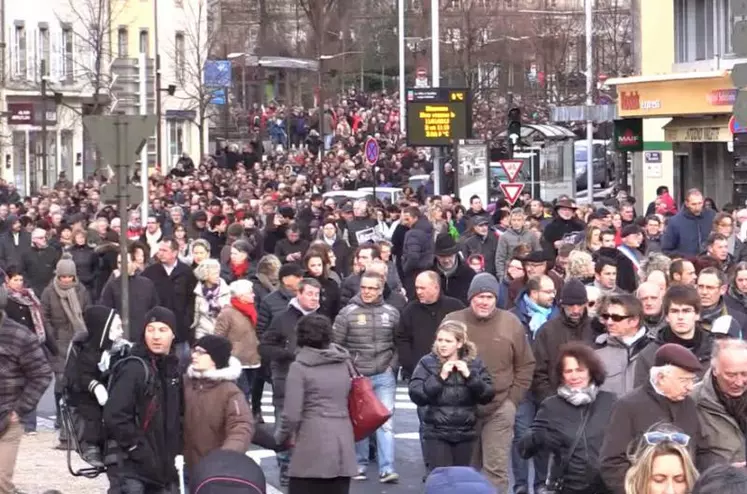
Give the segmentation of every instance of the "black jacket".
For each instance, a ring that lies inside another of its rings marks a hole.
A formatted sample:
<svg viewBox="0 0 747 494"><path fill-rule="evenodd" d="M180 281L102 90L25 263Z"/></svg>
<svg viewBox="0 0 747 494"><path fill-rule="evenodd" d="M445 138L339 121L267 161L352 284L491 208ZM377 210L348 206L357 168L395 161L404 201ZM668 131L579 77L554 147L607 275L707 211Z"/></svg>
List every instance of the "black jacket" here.
<svg viewBox="0 0 747 494"><path fill-rule="evenodd" d="M29 306L20 304L11 298L8 298L5 310L8 319L14 321L27 328L32 334L36 335L34 324ZM44 328L46 337L42 347L47 358L60 355L60 350L48 323L45 320ZM63 348L63 352L67 350Z"/></svg>
<svg viewBox="0 0 747 494"><path fill-rule="evenodd" d="M4 233L0 238L0 267L4 270L11 266L21 268L23 255L31 249L31 241L30 234L22 230L19 234L18 246L16 246L11 232Z"/></svg>
<svg viewBox="0 0 747 494"><path fill-rule="evenodd" d="M424 304L416 300L410 301L405 307L401 313L400 323L395 332L395 342L403 372L407 376L411 376L419 360L424 356L431 352L438 327L447 314L464 308L466 306L460 300L447 296L442 295L434 304Z"/></svg>
<svg viewBox="0 0 747 494"><path fill-rule="evenodd" d="M319 314L326 315L332 322L341 308L340 303L340 287L333 279L326 277L314 277L307 273L307 277L314 279L320 283L322 287L320 293L320 306L318 310Z"/></svg>
<svg viewBox="0 0 747 494"><path fill-rule="evenodd" d="M130 276L128 282L129 304L129 335L125 335L132 341L140 341L146 324L145 317L150 310L159 304L159 298L153 281L141 275ZM112 276L103 289L98 304L113 309L121 315L122 309L122 293L121 278Z"/></svg>
<svg viewBox="0 0 747 494"><path fill-rule="evenodd" d="M205 240L210 244L210 257L214 259L219 259L221 251L226 243L226 236L223 234L208 230L201 232L200 237Z"/></svg>
<svg viewBox="0 0 747 494"><path fill-rule="evenodd" d="M435 354L429 353L420 360L409 383L409 396L416 405L425 407L421 425L421 434L423 439L437 439L454 443L474 440L477 436L477 404L485 405L489 403L495 395L492 379L481 359L477 357L467 363L471 374L466 380L461 373L454 371L444 380L439 376L443 364Z"/></svg>
<svg viewBox="0 0 747 494"><path fill-rule="evenodd" d="M435 262L433 270L440 275L442 292L447 296L460 300L462 303L467 304L469 287L475 275L474 270L465 264L459 256L457 256L457 266L455 271L447 276L438 266L438 261Z"/></svg>
<svg viewBox="0 0 747 494"><path fill-rule="evenodd" d="M50 245L43 249L33 246L23 254L22 266L27 286L34 290L34 293L40 298L43 292L46 287L54 277L54 271L61 256L61 252Z"/></svg>
<svg viewBox="0 0 747 494"><path fill-rule="evenodd" d="M411 276L431 267L434 261L435 247L432 224L424 217L420 217L405 235L402 254L402 270L405 276Z"/></svg>
<svg viewBox="0 0 747 494"><path fill-rule="evenodd" d="M549 477L554 480L562 477L566 488L570 493L601 494L606 492L599 469L599 455L605 433L610 424L609 419L614 404L617 398L614 393L599 391L593 404L576 407L557 395L549 397L541 405L529 431L521 438L518 444L520 454L527 459L543 451L550 451L554 457L553 468ZM584 414L589 414L580 439L570 458L568 454L576 439ZM563 461L567 462L567 467L563 473L561 469Z"/></svg>
<svg viewBox="0 0 747 494"><path fill-rule="evenodd" d="M98 256L95 254L94 249L86 245L81 246L77 245L73 245L68 251L72 257L76 267L76 272L79 280L91 293L95 287L95 282L96 272L98 265Z"/></svg>
<svg viewBox="0 0 747 494"><path fill-rule="evenodd" d="M177 359L173 354L158 356L151 353L143 343L133 346L131 354L144 360L149 368L150 379L146 379L145 367L135 359L123 362L112 377L108 400L104 408L103 416L107 437L116 442L120 450L121 476L135 478L147 483L162 486L174 483L178 478L174 463L175 456L182 452L182 383Z"/></svg>
<svg viewBox="0 0 747 494"><path fill-rule="evenodd" d="M578 232L583 232L585 229L585 224L574 216L569 220L564 220L557 216L545 226L541 240L541 244L548 258L554 259L557 254L557 250L554 245L554 242L561 240L567 235Z"/></svg>
<svg viewBox="0 0 747 494"><path fill-rule="evenodd" d="M191 268L179 260L170 276L160 262L149 266L141 274L152 281L158 295L159 305L168 308L175 314L177 319L176 342L187 342L192 343L194 338L194 331L191 327L194 319L194 303L195 299L194 290L198 282Z"/></svg>
<svg viewBox="0 0 747 494"><path fill-rule="evenodd" d="M286 257L291 254L300 253L301 257L294 263L301 265L304 256L309 247L309 241L304 239L300 239L294 243L291 243L286 237L286 239L279 240L275 246L274 254L280 259L281 263L285 264L289 262Z"/></svg>
<svg viewBox="0 0 747 494"><path fill-rule="evenodd" d="M485 270L491 274L496 275L495 259L498 243L498 239L491 229L485 237L481 237L480 235L474 234L467 238L463 244L463 250L466 258L474 254L483 255ZM505 273L499 273L498 276L503 277Z"/></svg>
<svg viewBox="0 0 747 494"><path fill-rule="evenodd" d="M261 341L264 331L268 329L274 318L287 309L290 301L294 295L284 288L279 288L264 297L259 305L256 331L258 337Z"/></svg>

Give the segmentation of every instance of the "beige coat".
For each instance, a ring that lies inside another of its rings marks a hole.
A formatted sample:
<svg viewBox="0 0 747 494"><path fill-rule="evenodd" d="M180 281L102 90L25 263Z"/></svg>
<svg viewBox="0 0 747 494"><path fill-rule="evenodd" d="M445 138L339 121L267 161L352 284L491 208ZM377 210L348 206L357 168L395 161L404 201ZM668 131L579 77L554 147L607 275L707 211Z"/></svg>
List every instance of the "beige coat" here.
<svg viewBox="0 0 747 494"><path fill-rule="evenodd" d="M243 314L237 309L229 304L222 309L215 321L215 334L223 336L230 340L233 346L232 355L238 359L244 367L254 367L260 365L260 358L258 348L259 343L256 332L256 329L248 317Z"/></svg>

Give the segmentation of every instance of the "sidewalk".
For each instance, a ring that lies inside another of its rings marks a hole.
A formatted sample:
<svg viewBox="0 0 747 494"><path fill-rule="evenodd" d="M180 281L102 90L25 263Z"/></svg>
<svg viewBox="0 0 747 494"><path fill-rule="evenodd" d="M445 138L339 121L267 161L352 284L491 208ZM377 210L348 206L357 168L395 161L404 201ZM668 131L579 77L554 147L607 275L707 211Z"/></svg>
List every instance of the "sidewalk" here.
<svg viewBox="0 0 747 494"><path fill-rule="evenodd" d="M102 494L106 492L109 486L105 473L94 479L75 477L69 473L67 465L66 452L52 448L56 440L55 432L48 431L40 432L35 436L24 436L18 456L13 480L17 489L26 494L40 494L52 489L58 490L63 494ZM80 468L85 465L74 453L72 459L73 469ZM268 484L267 489L267 494L283 494Z"/></svg>

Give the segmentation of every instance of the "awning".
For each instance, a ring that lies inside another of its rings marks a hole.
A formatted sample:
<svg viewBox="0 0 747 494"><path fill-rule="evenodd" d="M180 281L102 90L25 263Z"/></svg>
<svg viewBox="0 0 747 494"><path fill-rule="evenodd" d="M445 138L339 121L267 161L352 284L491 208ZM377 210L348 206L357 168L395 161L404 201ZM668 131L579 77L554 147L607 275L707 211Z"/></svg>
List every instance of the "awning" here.
<svg viewBox="0 0 747 494"><path fill-rule="evenodd" d="M665 141L674 143L677 142L728 142L732 141L733 137L729 129L729 116L719 116L711 118L674 118L662 128L665 130Z"/></svg>
<svg viewBox="0 0 747 494"><path fill-rule="evenodd" d="M543 124L523 124L521 127L521 139L528 140L560 139L577 138L576 134L566 128L557 125ZM505 130L499 134L498 137L506 137L506 132Z"/></svg>

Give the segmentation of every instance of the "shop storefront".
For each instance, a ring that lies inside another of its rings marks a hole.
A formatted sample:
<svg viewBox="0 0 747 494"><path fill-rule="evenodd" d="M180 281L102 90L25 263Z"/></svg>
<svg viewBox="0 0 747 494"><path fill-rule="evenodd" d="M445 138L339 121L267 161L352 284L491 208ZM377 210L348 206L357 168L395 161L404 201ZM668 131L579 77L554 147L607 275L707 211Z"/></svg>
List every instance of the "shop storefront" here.
<svg viewBox="0 0 747 494"><path fill-rule="evenodd" d="M643 150L634 154L633 178L634 192L646 204L654 198L656 187L667 184L680 200L687 189L697 187L703 190L705 195L714 198L719 205L732 199L733 160L727 144L733 141L728 122L736 95L728 71L660 75L623 78L607 81L618 89L618 118L627 119L643 118Z"/></svg>

